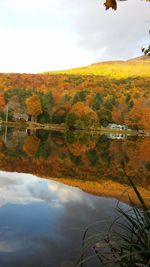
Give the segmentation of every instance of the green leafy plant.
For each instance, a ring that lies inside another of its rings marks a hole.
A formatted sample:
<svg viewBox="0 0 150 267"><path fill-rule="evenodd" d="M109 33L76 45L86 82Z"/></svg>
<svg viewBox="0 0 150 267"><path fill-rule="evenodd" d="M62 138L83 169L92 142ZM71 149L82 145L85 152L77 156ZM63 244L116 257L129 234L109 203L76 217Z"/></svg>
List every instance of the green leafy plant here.
<svg viewBox="0 0 150 267"><path fill-rule="evenodd" d="M150 267L150 212L136 186L131 178L126 174L127 177L135 193L139 203L138 207L129 196L131 207L127 210L119 206L120 202L118 202L117 209L118 215L111 225L107 233L108 234L104 234L96 230L95 230L93 226L88 227L84 233L82 244L82 250L81 255L75 267L84 267L86 262L95 259L98 261L96 267L103 266L128 267ZM91 247L93 252L87 257L87 253Z"/></svg>

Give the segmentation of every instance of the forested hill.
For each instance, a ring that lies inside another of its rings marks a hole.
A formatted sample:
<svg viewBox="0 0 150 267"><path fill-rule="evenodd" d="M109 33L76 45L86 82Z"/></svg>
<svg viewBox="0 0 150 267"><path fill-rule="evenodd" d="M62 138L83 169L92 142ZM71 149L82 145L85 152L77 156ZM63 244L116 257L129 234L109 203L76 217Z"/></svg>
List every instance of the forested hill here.
<svg viewBox="0 0 150 267"><path fill-rule="evenodd" d="M123 124L136 129L150 129L150 60L140 59L124 62L120 61L112 62L98 63L87 67L66 71L42 74L0 74L0 109L1 115L4 119L7 105L9 108L9 120L14 121L23 120L27 120L32 117L42 123L65 123L70 127L88 128L92 126L106 126L110 123Z"/></svg>

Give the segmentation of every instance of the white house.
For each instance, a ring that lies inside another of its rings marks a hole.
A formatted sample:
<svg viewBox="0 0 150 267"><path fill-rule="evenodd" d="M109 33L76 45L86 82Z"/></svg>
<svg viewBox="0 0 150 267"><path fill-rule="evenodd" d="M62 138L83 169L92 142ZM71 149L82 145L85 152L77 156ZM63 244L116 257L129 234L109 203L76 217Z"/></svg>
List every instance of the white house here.
<svg viewBox="0 0 150 267"><path fill-rule="evenodd" d="M107 127L108 128L114 130L126 130L129 128L125 125L120 125L113 123L109 123Z"/></svg>

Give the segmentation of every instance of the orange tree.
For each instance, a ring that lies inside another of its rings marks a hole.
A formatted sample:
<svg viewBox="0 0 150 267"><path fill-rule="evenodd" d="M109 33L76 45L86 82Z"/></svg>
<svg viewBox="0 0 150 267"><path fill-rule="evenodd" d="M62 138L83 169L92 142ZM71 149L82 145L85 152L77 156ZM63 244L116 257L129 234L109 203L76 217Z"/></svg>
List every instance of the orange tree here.
<svg viewBox="0 0 150 267"><path fill-rule="evenodd" d="M5 103L4 94L0 92L0 111L2 111L5 105Z"/></svg>
<svg viewBox="0 0 150 267"><path fill-rule="evenodd" d="M31 114L31 119L32 121L36 121L37 120L37 116L41 114L42 112L42 108L40 98L36 95L32 95L31 97L27 98L26 103L27 108L27 112L30 116Z"/></svg>

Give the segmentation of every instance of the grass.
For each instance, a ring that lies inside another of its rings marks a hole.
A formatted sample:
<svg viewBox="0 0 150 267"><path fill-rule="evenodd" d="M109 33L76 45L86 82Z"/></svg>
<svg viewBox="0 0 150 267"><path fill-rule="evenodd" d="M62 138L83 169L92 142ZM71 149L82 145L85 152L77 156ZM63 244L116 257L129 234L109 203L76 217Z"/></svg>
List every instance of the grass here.
<svg viewBox="0 0 150 267"><path fill-rule="evenodd" d="M86 263L92 259L96 258L97 262L97 267L102 266L127 267L150 267L150 210L144 201L136 186L132 180L129 176L127 176L132 188L135 193L139 203L140 207L139 209L130 197L130 208L126 210L120 207L119 203L118 201L117 210L118 215L117 217L110 226L107 235L93 229L93 226L87 228L84 234L82 242L82 250L81 255L75 267L84 267ZM88 257L87 255L88 250L92 248L92 252Z"/></svg>

